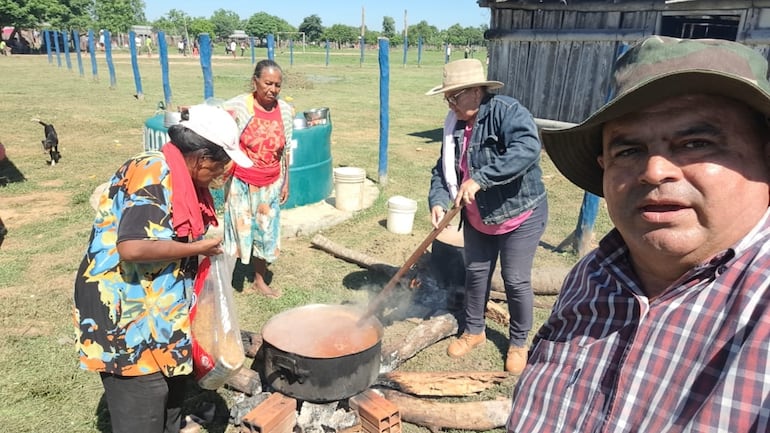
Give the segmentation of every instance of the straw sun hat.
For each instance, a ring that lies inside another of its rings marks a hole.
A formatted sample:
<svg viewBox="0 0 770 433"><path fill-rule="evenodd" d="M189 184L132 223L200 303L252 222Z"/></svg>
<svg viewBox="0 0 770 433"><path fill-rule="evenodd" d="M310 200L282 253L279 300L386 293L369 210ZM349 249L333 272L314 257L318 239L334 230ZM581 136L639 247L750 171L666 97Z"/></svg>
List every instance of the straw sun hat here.
<svg viewBox="0 0 770 433"><path fill-rule="evenodd" d="M768 63L760 53L747 46L732 41L701 39L695 40L656 36L651 36L630 48L616 63L612 84L612 99L578 126L562 129L542 129L541 134L542 142L550 158L561 173L577 186L596 195L603 196L603 172L596 159L602 153L602 131L604 123L645 108L672 97L698 93L728 97L744 103L766 117L770 117L770 84L767 79Z"/></svg>
<svg viewBox="0 0 770 433"><path fill-rule="evenodd" d="M495 89L503 87L503 83L499 81L493 81L487 80L482 63L476 59L462 59L447 63L443 69L443 79L442 84L429 90L425 95L433 95L473 87L486 87L489 89Z"/></svg>

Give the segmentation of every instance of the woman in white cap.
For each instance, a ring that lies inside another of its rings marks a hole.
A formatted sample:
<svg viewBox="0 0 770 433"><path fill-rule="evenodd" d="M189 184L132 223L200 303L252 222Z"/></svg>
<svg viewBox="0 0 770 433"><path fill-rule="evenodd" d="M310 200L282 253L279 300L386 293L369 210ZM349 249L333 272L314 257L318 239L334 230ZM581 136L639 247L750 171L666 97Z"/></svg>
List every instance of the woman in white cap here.
<svg viewBox="0 0 770 433"><path fill-rule="evenodd" d="M539 163L541 148L537 128L529 111L516 100L507 96L490 94L488 90L503 87L503 82L487 80L481 62L475 59L461 59L444 65L442 84L428 91L426 95L443 94L450 109L445 121L441 155L432 171L429 201L433 225L437 226L449 206L463 206L462 219L466 275L463 331L459 338L451 342L447 350L449 357L461 357L485 342L485 308L491 288L491 278L499 256L510 316L509 343L504 369L517 375L524 369L527 359L527 338L532 326L533 302L534 297L531 285L531 269L535 252L546 225L548 211L545 188Z"/></svg>
<svg viewBox="0 0 770 433"><path fill-rule="evenodd" d="M183 112L181 123L169 127L170 142L157 151L143 152L131 158L118 169L100 198L87 249L76 275L74 296L77 343L81 369L100 372L113 432L179 432L186 377L193 371L189 313L191 292L199 255L209 256L222 253L221 238L203 238L208 226L217 224L213 203L208 187L211 181L229 169L231 162L247 166L252 162L238 149L238 127L230 114L221 109L205 105L196 105Z"/></svg>

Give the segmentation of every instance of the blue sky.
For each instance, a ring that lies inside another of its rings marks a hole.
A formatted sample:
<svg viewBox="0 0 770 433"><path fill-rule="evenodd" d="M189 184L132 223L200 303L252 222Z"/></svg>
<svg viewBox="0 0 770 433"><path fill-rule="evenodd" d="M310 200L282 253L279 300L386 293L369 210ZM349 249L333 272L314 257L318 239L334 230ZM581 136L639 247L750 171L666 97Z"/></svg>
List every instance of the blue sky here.
<svg viewBox="0 0 770 433"><path fill-rule="evenodd" d="M172 9L182 10L192 17L210 17L215 10L224 9L238 13L241 19L246 19L256 12L264 12L284 19L296 28L305 17L315 14L321 18L322 24L327 27L337 23L360 27L363 7L366 26L371 30L381 31L383 16L389 16L395 19L397 32L403 31L404 21L404 11L407 10L407 25L412 25L424 20L440 29L444 29L459 23L462 27L489 25L489 8L479 8L476 0L343 0L283 0L263 1L225 0L145 0L145 16L151 21L159 18Z"/></svg>

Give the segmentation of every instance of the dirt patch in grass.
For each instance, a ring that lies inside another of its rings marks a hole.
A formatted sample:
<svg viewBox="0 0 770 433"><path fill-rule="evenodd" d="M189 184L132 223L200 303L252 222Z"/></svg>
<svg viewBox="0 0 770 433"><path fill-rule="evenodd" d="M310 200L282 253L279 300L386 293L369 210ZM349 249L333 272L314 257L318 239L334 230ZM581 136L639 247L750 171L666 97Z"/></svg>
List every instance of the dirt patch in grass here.
<svg viewBox="0 0 770 433"><path fill-rule="evenodd" d="M28 193L21 196L11 197L3 197L2 218L5 225L11 230L19 226L43 220L47 220L54 216L64 213L67 210L70 199L68 194L59 191L55 191L58 182L49 182L43 186L51 188L52 190Z"/></svg>

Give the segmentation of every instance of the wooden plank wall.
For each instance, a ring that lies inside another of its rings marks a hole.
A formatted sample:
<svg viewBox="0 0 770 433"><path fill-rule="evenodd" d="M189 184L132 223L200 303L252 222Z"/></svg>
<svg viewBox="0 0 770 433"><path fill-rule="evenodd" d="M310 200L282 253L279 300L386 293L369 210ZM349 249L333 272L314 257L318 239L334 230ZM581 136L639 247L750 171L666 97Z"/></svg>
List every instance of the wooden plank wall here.
<svg viewBox="0 0 770 433"><path fill-rule="evenodd" d="M553 38L494 36L489 42L490 57L488 74L490 79L502 81L506 84L499 92L515 97L531 110L535 117L570 122L580 122L606 101L612 65L620 42L616 40L593 41L570 37L570 30L650 29L649 34L653 32L658 15L656 11L612 12L593 12L562 10L526 10L501 8L492 10L491 28L500 31L533 30L536 35L539 29L551 34L555 31L563 32L563 36Z"/></svg>

